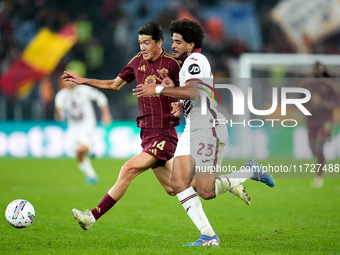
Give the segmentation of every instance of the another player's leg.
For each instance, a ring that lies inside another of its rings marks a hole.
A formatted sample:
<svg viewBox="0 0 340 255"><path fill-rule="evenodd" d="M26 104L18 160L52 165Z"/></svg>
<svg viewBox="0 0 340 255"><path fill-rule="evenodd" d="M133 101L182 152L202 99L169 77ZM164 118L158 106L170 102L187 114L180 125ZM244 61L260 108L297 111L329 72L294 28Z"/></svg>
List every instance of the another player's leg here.
<svg viewBox="0 0 340 255"><path fill-rule="evenodd" d="M174 164L173 173L171 181L171 185L177 195L178 198L188 215L201 233L200 238L196 241L192 243L183 246L219 246L219 240L212 228L203 210L201 201L192 186L190 186L191 179L191 173L193 173L194 160L191 156L187 155L185 156L179 156L174 158Z"/></svg>
<svg viewBox="0 0 340 255"><path fill-rule="evenodd" d="M314 147L315 153L315 154L317 158L318 170L316 178L313 180L312 187L316 187L316 188L324 186L323 185L322 169L324 168L325 162L325 158L323 150L323 148L327 138L322 134L316 136Z"/></svg>
<svg viewBox="0 0 340 255"><path fill-rule="evenodd" d="M165 166L154 168L153 171L156 177L165 190L170 196L174 196L176 195L170 184L171 176L172 176L173 162L173 158L166 162Z"/></svg>
<svg viewBox="0 0 340 255"><path fill-rule="evenodd" d="M157 159L146 153L142 153L135 156L126 162L122 167L117 180L114 186L112 187L95 208L89 211L82 212L76 209L72 209L72 213L78 222L81 227L85 230L89 229L91 225L108 211L116 204L118 200L122 198L126 192L132 180L141 173L153 166L157 163Z"/></svg>
<svg viewBox="0 0 340 255"><path fill-rule="evenodd" d="M200 182L196 185L199 187L198 194L204 199L211 199L216 197L228 191L233 195L239 198L249 205L250 201L248 194L242 184L245 179L237 180L239 179L232 179L224 178L224 176L216 177L218 170L217 166L222 168L223 155L223 151L228 138L227 134L227 130L225 126L218 126L216 129L218 140L216 140L216 136L206 137L212 141L207 141L208 144L216 144L218 141L218 146L215 153L212 153L211 158L202 158L197 161L201 162L201 166L199 167L196 166L196 182ZM209 172L205 171L200 171L200 167L204 170L209 168L213 162L217 162L214 165L216 169ZM216 151L217 153L217 159L216 156Z"/></svg>
<svg viewBox="0 0 340 255"><path fill-rule="evenodd" d="M217 196L226 192L230 190L230 186L232 188L237 186L250 179L257 181L264 182L267 186L272 187L276 186L275 185L275 181L270 173L263 170L255 160L248 160L245 165L241 170L228 174L218 176L217 179L220 179L220 183L216 194Z"/></svg>
<svg viewBox="0 0 340 255"><path fill-rule="evenodd" d="M159 160L155 166L152 169L156 177L165 190L169 195L174 196L175 193L170 185L171 178L173 169L173 158L176 147L178 141L176 129L166 129L159 133L155 132L150 132L149 136L150 140L148 144L144 143L146 148L143 150Z"/></svg>
<svg viewBox="0 0 340 255"><path fill-rule="evenodd" d="M250 179L257 181L263 182L270 187L275 187L275 181L270 173L262 170L258 163L254 160L248 160L244 168L238 171L228 174L221 175L216 177L215 186L215 191L216 197L228 191L232 194L238 197L244 201L248 206L250 203L250 198L242 183Z"/></svg>
<svg viewBox="0 0 340 255"><path fill-rule="evenodd" d="M272 175L268 172L263 170L258 163L254 160L248 160L245 166L247 170L248 169L251 169L253 173L253 177L250 179L257 181L263 182L265 184L270 187L274 187L275 185L275 181Z"/></svg>
<svg viewBox="0 0 340 255"><path fill-rule="evenodd" d="M244 181L252 177L252 175L247 178L232 178L228 175L221 175L216 178L216 173L210 172L203 172L205 173L196 172L196 177L195 177L197 188L197 192L201 198L207 200L212 199L225 193L228 191L233 195L239 198L243 201L248 205L250 204L250 198L246 190L242 184Z"/></svg>
<svg viewBox="0 0 340 255"><path fill-rule="evenodd" d="M85 145L80 143L77 149L76 154L79 164L78 162L78 167L80 171L84 173L86 177L86 183L90 185L93 184L97 183L99 180L99 179L92 165L91 161L87 155L89 148Z"/></svg>
<svg viewBox="0 0 340 255"><path fill-rule="evenodd" d="M168 194L168 195L173 196L175 196L176 195L170 184L173 168L173 158L172 158L168 161L167 161L165 166L163 167L158 167L153 169L153 171L158 180ZM197 179L193 178L190 184L196 191L196 180Z"/></svg>
<svg viewBox="0 0 340 255"><path fill-rule="evenodd" d="M323 143L321 146L320 139L318 143L317 140L318 128L312 127L308 127L308 134L309 142L309 146L314 156L317 158L317 162L323 164L325 163L325 160L323 156ZM316 178L315 177L311 184L311 187L322 187L323 185L322 173L322 169L320 172L318 171ZM321 148L322 147L322 151L320 151L320 146Z"/></svg>

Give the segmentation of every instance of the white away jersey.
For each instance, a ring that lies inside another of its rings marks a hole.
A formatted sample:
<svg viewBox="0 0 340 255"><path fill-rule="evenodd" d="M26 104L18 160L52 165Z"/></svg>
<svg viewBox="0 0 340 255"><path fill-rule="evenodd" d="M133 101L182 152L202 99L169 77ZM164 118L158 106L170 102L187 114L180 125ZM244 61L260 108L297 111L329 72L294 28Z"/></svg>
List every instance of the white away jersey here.
<svg viewBox="0 0 340 255"><path fill-rule="evenodd" d="M73 127L82 128L94 128L97 123L94 110L91 101L96 101L99 107L105 106L108 102L106 96L101 92L91 87L82 85L76 85L72 91L66 88L60 90L57 94L55 100L55 105L62 110L63 116L67 118L68 125L71 129Z"/></svg>
<svg viewBox="0 0 340 255"><path fill-rule="evenodd" d="M190 129L194 130L198 128L213 128L213 119L224 119L223 115L217 111L215 103L205 90L200 90L200 96L195 100L181 100L184 107L184 114L186 122L185 130L189 131ZM186 82L190 80L199 80L203 83L213 87L213 76L211 70L210 64L206 57L200 53L194 52L189 55L185 60L179 74L180 86L186 86ZM213 96L214 94L206 85L202 85L202 89L208 90ZM202 114L202 107L206 109L206 114Z"/></svg>

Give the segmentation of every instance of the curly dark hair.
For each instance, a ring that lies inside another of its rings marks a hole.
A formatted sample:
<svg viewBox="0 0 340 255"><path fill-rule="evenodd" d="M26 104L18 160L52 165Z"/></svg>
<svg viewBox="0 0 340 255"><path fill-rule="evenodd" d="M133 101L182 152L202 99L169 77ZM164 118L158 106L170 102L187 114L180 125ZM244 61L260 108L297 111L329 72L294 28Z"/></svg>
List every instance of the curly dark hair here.
<svg viewBox="0 0 340 255"><path fill-rule="evenodd" d="M139 30L137 31L139 35L148 35L152 37L152 39L156 41L157 43L160 39L164 40L163 31L160 24L158 22L152 21L137 29Z"/></svg>
<svg viewBox="0 0 340 255"><path fill-rule="evenodd" d="M202 27L201 26L198 21L193 21L186 19L182 19L184 20L175 20L171 21L169 28L170 32L171 30L171 35L173 35L173 33L177 33L181 35L186 43L191 43L192 41L195 45L194 48L201 48L203 44L204 37L204 32Z"/></svg>

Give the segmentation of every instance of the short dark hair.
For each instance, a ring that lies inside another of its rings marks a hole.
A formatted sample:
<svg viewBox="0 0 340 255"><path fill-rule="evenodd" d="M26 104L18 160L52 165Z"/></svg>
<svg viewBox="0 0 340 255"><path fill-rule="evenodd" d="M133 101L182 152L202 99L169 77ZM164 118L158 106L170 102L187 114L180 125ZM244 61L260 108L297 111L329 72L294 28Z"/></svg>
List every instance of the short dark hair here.
<svg viewBox="0 0 340 255"><path fill-rule="evenodd" d="M164 40L163 31L160 24L158 22L152 21L137 29L139 30L137 31L139 35L148 35L152 37L152 39L156 41L157 43L160 39Z"/></svg>
<svg viewBox="0 0 340 255"><path fill-rule="evenodd" d="M204 32L202 27L201 26L198 21L193 21L186 19L182 19L184 20L175 20L171 21L169 28L170 31L172 36L175 33L181 34L183 38L186 43L191 43L192 41L195 45L194 48L201 48L203 44L204 37Z"/></svg>

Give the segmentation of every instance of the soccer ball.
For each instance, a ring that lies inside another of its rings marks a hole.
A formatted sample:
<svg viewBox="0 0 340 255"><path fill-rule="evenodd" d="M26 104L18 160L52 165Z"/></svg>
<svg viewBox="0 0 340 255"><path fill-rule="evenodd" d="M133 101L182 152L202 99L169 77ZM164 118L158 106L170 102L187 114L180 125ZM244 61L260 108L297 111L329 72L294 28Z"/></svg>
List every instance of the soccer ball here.
<svg viewBox="0 0 340 255"><path fill-rule="evenodd" d="M22 199L18 199L13 201L7 206L5 213L5 216L8 223L12 226L16 228L23 228L27 227L32 224L33 221L35 217L35 212L34 208L32 204L26 200Z"/></svg>

